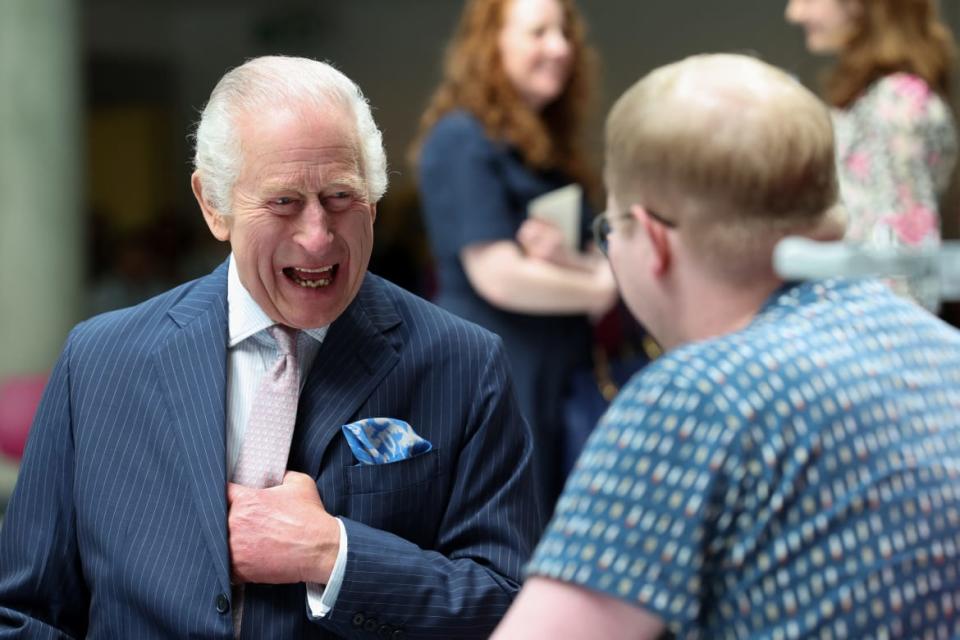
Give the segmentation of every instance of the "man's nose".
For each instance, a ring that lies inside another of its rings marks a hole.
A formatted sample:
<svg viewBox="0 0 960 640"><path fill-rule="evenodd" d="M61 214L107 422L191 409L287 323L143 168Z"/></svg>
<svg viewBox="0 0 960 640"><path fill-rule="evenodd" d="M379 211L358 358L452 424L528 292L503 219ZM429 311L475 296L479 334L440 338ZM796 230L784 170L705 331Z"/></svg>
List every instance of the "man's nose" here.
<svg viewBox="0 0 960 640"><path fill-rule="evenodd" d="M319 199L311 199L301 213L299 217L295 238L296 242L307 251L313 253L320 253L328 247L333 238L330 214L324 208Z"/></svg>

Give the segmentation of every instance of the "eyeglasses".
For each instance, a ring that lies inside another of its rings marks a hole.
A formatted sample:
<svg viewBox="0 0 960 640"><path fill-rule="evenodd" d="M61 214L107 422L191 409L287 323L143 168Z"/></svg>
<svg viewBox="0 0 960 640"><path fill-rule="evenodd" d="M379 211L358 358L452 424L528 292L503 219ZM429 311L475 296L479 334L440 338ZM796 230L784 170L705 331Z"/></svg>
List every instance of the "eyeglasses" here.
<svg viewBox="0 0 960 640"><path fill-rule="evenodd" d="M604 212L595 217L592 223L592 233L595 241L599 249L605 254L608 252L608 237L612 230L610 222L610 212ZM645 208L647 215L651 218L668 228L676 228L678 224L649 209ZM632 218L632 214L628 212L622 212L615 217L620 220Z"/></svg>

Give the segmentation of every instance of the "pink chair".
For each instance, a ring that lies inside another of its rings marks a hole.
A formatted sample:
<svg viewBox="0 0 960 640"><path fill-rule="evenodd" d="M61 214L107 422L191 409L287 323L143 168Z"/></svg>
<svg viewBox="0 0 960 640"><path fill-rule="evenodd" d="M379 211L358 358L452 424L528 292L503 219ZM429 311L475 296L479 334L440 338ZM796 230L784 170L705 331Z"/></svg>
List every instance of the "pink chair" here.
<svg viewBox="0 0 960 640"><path fill-rule="evenodd" d="M10 377L0 382L0 453L18 462L22 456L29 430L47 381L47 374Z"/></svg>

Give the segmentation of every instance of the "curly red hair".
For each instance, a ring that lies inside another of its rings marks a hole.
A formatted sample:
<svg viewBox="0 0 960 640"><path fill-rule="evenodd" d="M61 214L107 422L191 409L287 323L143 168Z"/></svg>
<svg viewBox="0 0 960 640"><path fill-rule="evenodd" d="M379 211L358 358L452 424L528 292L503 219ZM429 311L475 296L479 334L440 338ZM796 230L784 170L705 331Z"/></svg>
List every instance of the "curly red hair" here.
<svg viewBox="0 0 960 640"><path fill-rule="evenodd" d="M825 83L825 97L830 104L843 108L849 107L870 84L881 77L898 72L907 72L921 77L931 87L947 98L949 91L949 80L955 57L955 42L947 26L940 20L934 0L838 0L843 3L859 2L862 10L857 20L856 31L841 52L838 63L828 76Z"/></svg>
<svg viewBox="0 0 960 640"><path fill-rule="evenodd" d="M587 44L585 23L571 0L558 0L563 9L565 28L573 53L570 77L562 94L540 112L531 109L523 100L506 75L500 56L499 38L511 0L468 0L461 15L458 27L446 51L443 79L431 98L420 123L419 132L411 150L411 159L416 163L423 137L446 113L462 108L478 118L491 138L506 141L518 149L528 165L536 169L558 169L586 185L592 182L581 140L581 132L586 117L591 94L590 79L595 76L596 55Z"/></svg>

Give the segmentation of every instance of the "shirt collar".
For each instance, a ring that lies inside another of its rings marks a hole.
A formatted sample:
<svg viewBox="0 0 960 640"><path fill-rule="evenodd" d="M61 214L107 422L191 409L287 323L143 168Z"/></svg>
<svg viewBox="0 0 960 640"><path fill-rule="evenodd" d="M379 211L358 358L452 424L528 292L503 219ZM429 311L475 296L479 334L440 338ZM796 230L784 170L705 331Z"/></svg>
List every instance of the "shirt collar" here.
<svg viewBox="0 0 960 640"><path fill-rule="evenodd" d="M228 288L227 293L228 303L229 347L233 347L247 339L263 332L272 325L276 324L259 306L240 281L232 253L229 258L228 273ZM329 326L307 329L301 331L319 342L323 341Z"/></svg>

